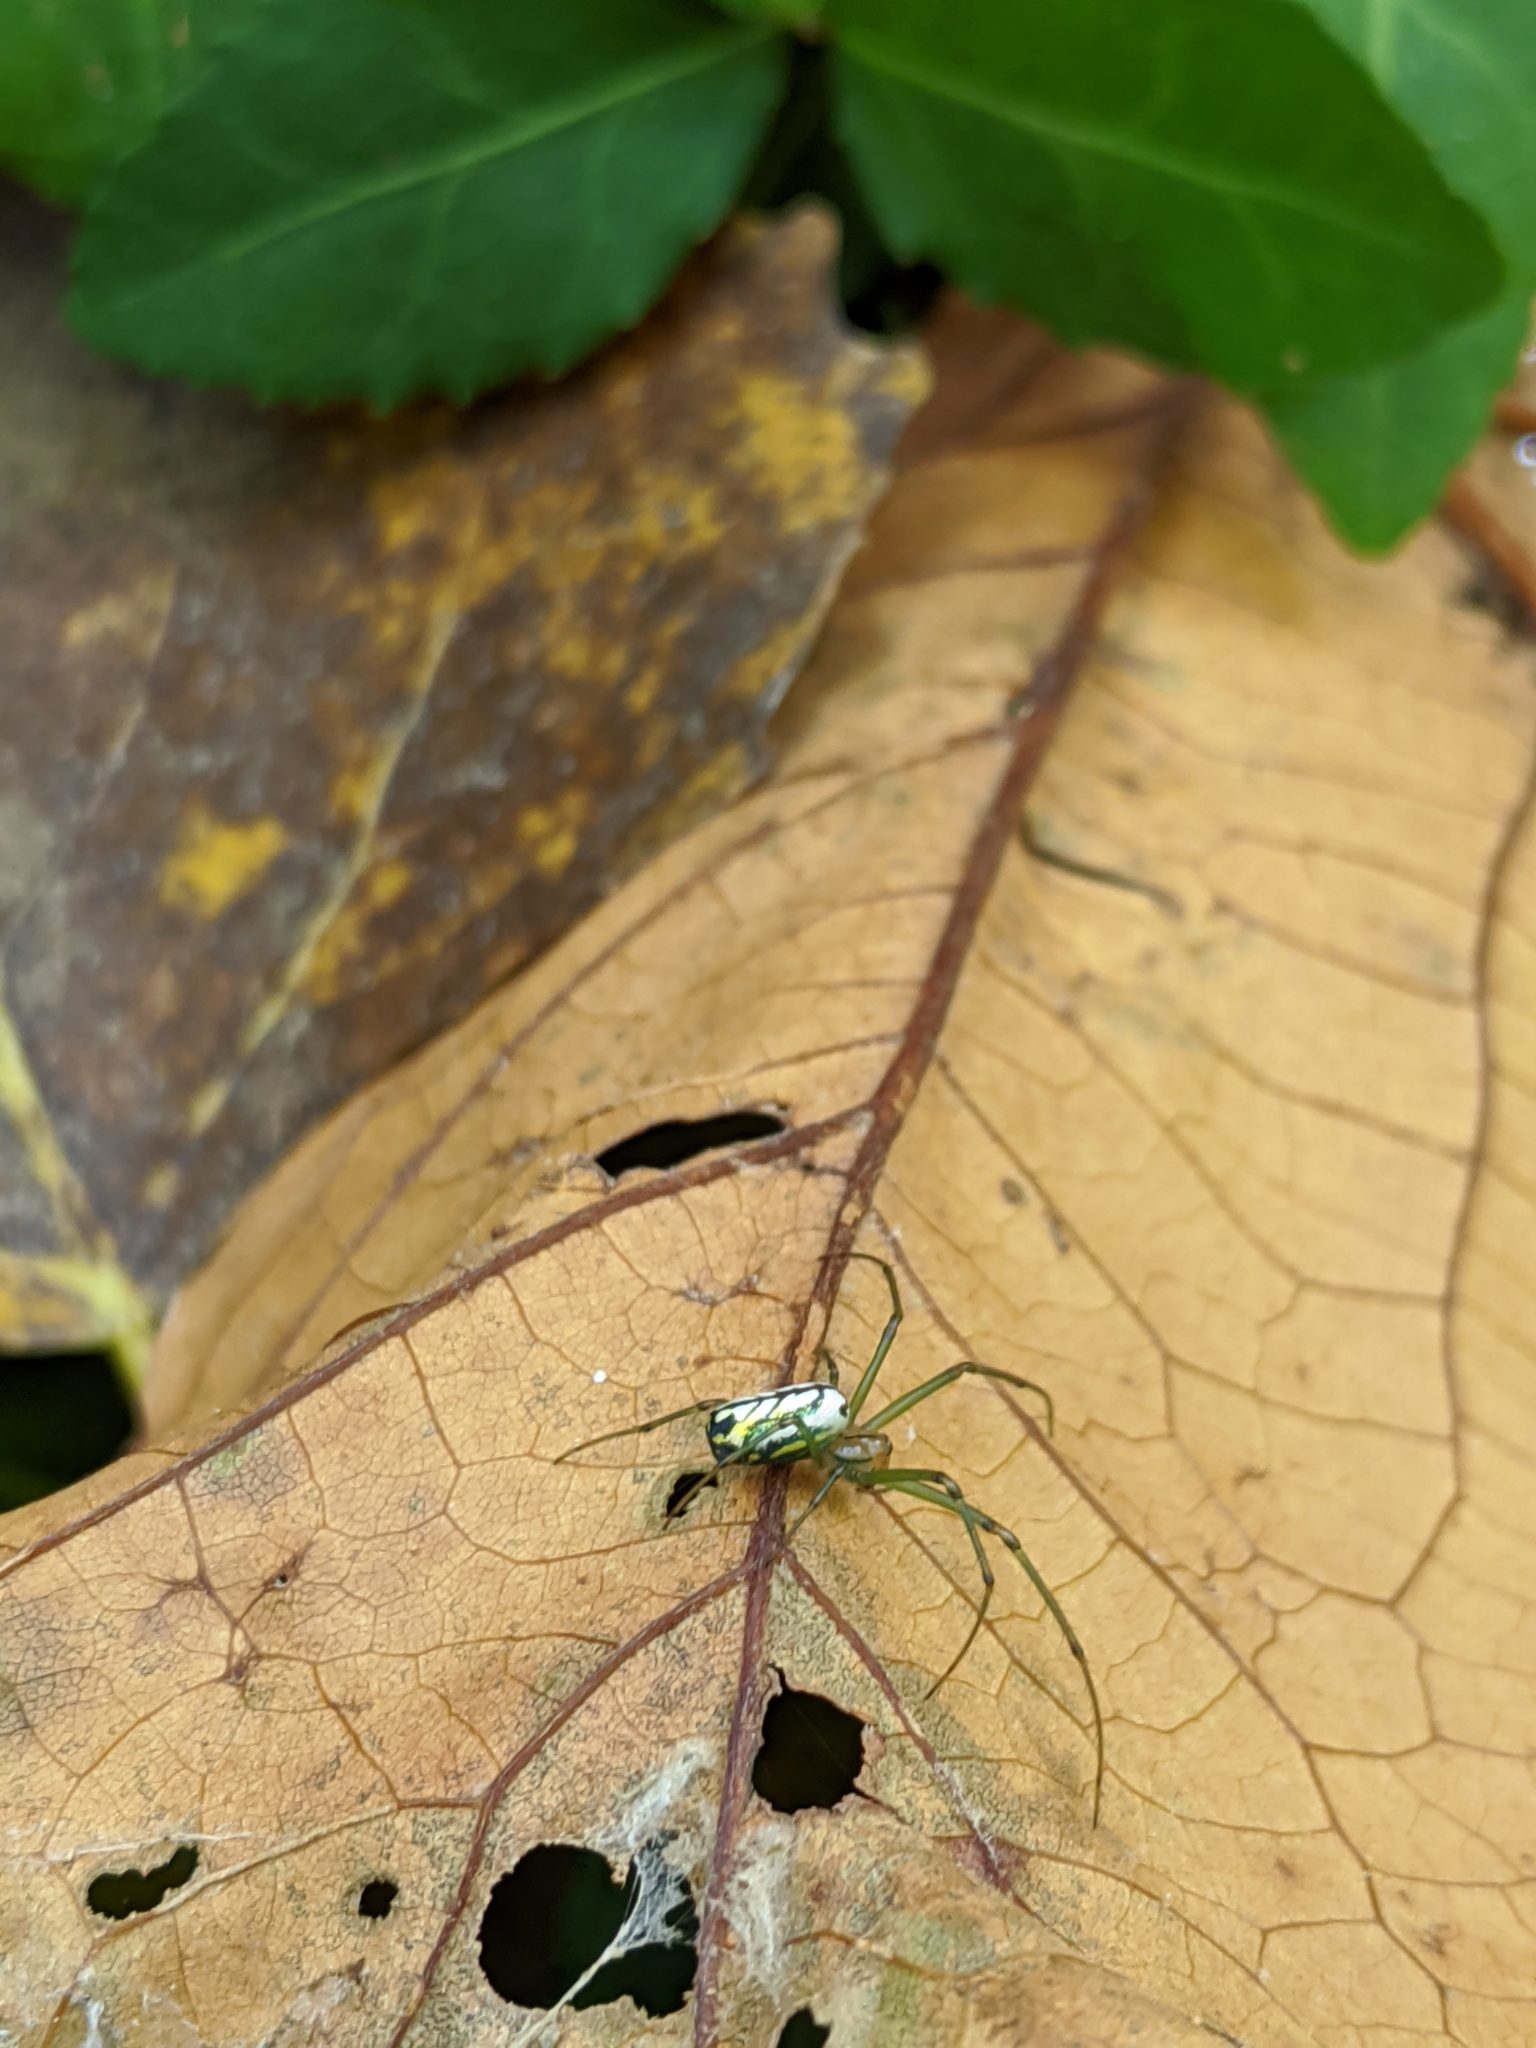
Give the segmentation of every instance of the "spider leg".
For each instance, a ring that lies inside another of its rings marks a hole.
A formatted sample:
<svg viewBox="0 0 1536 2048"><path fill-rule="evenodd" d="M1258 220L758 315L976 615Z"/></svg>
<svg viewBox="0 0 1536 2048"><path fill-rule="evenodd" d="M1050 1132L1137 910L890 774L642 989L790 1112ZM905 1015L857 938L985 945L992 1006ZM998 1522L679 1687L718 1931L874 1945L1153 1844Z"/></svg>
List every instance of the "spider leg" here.
<svg viewBox="0 0 1536 2048"><path fill-rule="evenodd" d="M718 1457L713 1471L699 1476L694 1483L679 1499L667 1519L682 1513L699 1491L725 1467L745 1462L771 1467L778 1463L790 1463L813 1454L815 1447L804 1431L803 1425L797 1423L798 1443L772 1457L754 1456L750 1442L738 1446L722 1457ZM823 1488L810 1505L814 1507L827 1489ZM787 1537L780 1542L781 1550Z"/></svg>
<svg viewBox="0 0 1536 2048"><path fill-rule="evenodd" d="M701 1491L714 1481L720 1470L742 1461L744 1451L741 1446L716 1461L712 1469L697 1476L689 1487L667 1511L663 1519L669 1522L682 1515Z"/></svg>
<svg viewBox="0 0 1536 2048"><path fill-rule="evenodd" d="M962 1516L983 1583L983 1595L976 1608L971 1626L959 1650L924 1695L926 1701L953 1675L968 1652L985 1621L995 1585L995 1578L976 1527L969 1517ZM964 1503L965 1497L957 1483L946 1474L935 1469L917 1468L892 1470L888 1468L863 1481L867 1484L909 1481L926 1482L942 1490L953 1503Z"/></svg>
<svg viewBox="0 0 1536 2048"><path fill-rule="evenodd" d="M839 1479L846 1476L849 1468L840 1463L834 1462L807 1504L785 1532L779 1546L781 1550L788 1547L799 1530L814 1511L828 1495Z"/></svg>
<svg viewBox="0 0 1536 2048"><path fill-rule="evenodd" d="M560 1463L580 1452L623 1437L651 1432L668 1424L697 1414L709 1412L723 1404L725 1397L697 1400L686 1406L640 1423L608 1432L569 1447L551 1462Z"/></svg>
<svg viewBox="0 0 1536 2048"><path fill-rule="evenodd" d="M919 1403L944 1389L966 1375L973 1374L1001 1381L1039 1396L1045 1406L1047 1434L1054 1434L1054 1404L1048 1391L1038 1383L995 1367L972 1360L966 1360L946 1368L890 1403L864 1424L862 1428L871 1433L883 1431L893 1421Z"/></svg>
<svg viewBox="0 0 1536 2048"><path fill-rule="evenodd" d="M828 1383L835 1388L839 1386L839 1371L836 1360L830 1350L824 1346L820 1350L818 1356L827 1376Z"/></svg>
<svg viewBox="0 0 1536 2048"><path fill-rule="evenodd" d="M894 1269L889 1262L867 1253L851 1252L849 1256L877 1265L884 1273L891 1297L891 1311L874 1351L849 1401L849 1421L856 1420L864 1402L870 1392L903 1320L904 1310Z"/></svg>
<svg viewBox="0 0 1536 2048"><path fill-rule="evenodd" d="M1101 1807L1105 1763L1103 1723L1099 1700L1086 1653L1059 1600L1049 1587L1015 1533L980 1508L949 1491L944 1491L900 1472L865 1470L849 1474L857 1484L868 1487L888 1486L915 1499L958 1515L974 1533L975 1529L994 1535L1017 1559L1044 1602L1082 1672L1092 1714L1096 1751L1093 1821L1097 1826Z"/></svg>

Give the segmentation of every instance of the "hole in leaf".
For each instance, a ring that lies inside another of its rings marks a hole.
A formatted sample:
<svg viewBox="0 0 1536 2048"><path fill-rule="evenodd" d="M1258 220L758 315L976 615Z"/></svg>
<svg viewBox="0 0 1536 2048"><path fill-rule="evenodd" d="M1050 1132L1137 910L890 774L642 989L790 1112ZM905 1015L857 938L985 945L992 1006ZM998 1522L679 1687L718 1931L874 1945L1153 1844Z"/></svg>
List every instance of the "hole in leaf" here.
<svg viewBox="0 0 1536 2048"><path fill-rule="evenodd" d="M809 2007L803 2007L794 2012L786 2021L778 2037L777 2048L824 2048L831 2036L831 2026L818 2023Z"/></svg>
<svg viewBox="0 0 1536 2048"><path fill-rule="evenodd" d="M782 1117L765 1111L738 1111L695 1119L673 1119L654 1124L621 1140L596 1155L596 1163L612 1180L641 1167L662 1170L677 1166L705 1152L748 1143L782 1134L788 1127Z"/></svg>
<svg viewBox="0 0 1536 2048"><path fill-rule="evenodd" d="M113 1360L107 1352L70 1352L0 1357L0 1511L27 1504L102 1467L125 1448L134 1423Z"/></svg>
<svg viewBox="0 0 1536 2048"><path fill-rule="evenodd" d="M121 1921L152 1910L172 1891L186 1884L198 1867L198 1852L195 1846L183 1845L163 1862L147 1871L136 1869L98 1873L87 1889L87 1903L96 1914Z"/></svg>
<svg viewBox="0 0 1536 2048"><path fill-rule="evenodd" d="M387 1918L398 1895L398 1886L391 1880L375 1878L368 1881L362 1886L357 1899L357 1912L363 1917L375 1920Z"/></svg>
<svg viewBox="0 0 1536 2048"><path fill-rule="evenodd" d="M706 1477L704 1473L694 1471L680 1473L674 1481L668 1495L664 1519L669 1520L674 1518L683 1499L697 1486L700 1494L705 1489L718 1487L718 1478L712 1474ZM689 1507L695 1503L690 1500Z"/></svg>
<svg viewBox="0 0 1536 2048"><path fill-rule="evenodd" d="M790 83L749 175L741 203L753 211L776 211L806 196L820 197L841 215L838 287L845 315L856 325L884 334L905 331L925 312L943 279L933 265L902 263L885 242L840 145L823 47L797 40L792 43Z"/></svg>
<svg viewBox="0 0 1536 2048"><path fill-rule="evenodd" d="M945 282L944 273L930 262L900 264L882 249L872 250L860 268L850 261L840 266L840 284L845 312L852 326L878 335L898 336L912 331L931 310Z"/></svg>
<svg viewBox="0 0 1536 2048"><path fill-rule="evenodd" d="M824 1697L792 1688L780 1672L781 1690L769 1701L763 1719L762 1739L752 1770L753 1789L776 1811L790 1813L809 1807L831 1808L852 1790L862 1766L863 1722Z"/></svg>
<svg viewBox="0 0 1536 2048"><path fill-rule="evenodd" d="M690 1886L664 1863L659 1840L638 1849L623 1885L618 1883L607 1857L574 1844L539 1844L495 1883L479 1928L480 1963L488 1981L501 1998L523 2007L546 2008L559 2004L608 1949L618 1949L567 2002L576 2010L629 1997L651 2018L680 2010L695 1977L698 1922Z"/></svg>

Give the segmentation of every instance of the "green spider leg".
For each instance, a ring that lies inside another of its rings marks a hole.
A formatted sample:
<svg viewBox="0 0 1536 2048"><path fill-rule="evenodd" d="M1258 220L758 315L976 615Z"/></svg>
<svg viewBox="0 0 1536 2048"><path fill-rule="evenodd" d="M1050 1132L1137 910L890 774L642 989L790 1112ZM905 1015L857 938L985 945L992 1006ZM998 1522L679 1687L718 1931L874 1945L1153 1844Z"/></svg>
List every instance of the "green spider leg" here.
<svg viewBox="0 0 1536 2048"><path fill-rule="evenodd" d="M987 1615L995 1584L995 1578L975 1524L966 1514L962 1516L984 1586L983 1596L976 1609L971 1626L960 1648L940 1676L933 1681L924 1696L925 1700L932 1697L957 1669L978 1635ZM879 1475L882 1483L899 1482L920 1482L939 1489L955 1504L970 1506L957 1482L944 1472L927 1468L885 1468Z"/></svg>
<svg viewBox="0 0 1536 2048"><path fill-rule="evenodd" d="M904 1317L904 1310L894 1269L890 1263L871 1254L854 1251L847 1256L877 1265L884 1274L891 1296L891 1310L871 1358L863 1372L848 1405L850 1423L856 1419L894 1342Z"/></svg>
<svg viewBox="0 0 1536 2048"><path fill-rule="evenodd" d="M670 1423L701 1413L708 1413L723 1404L723 1398L702 1400L637 1425L630 1425L575 1445L558 1455L552 1462L559 1463L580 1451L627 1436L647 1433ZM716 1461L710 1470L697 1476L691 1485L668 1511L665 1520L673 1520L680 1516L704 1487L711 1483L719 1471L741 1461L745 1447L739 1447Z"/></svg>
<svg viewBox="0 0 1536 2048"><path fill-rule="evenodd" d="M698 1474L674 1504L669 1505L663 1519L669 1522L680 1517L702 1491L714 1481L719 1471L739 1462L743 1454L739 1447L717 1461L710 1470Z"/></svg>
<svg viewBox="0 0 1536 2048"><path fill-rule="evenodd" d="M1048 1390L1035 1381L977 1361L965 1360L947 1368L889 1404L862 1425L863 1432L874 1434L927 1398L969 1374L992 1378L1037 1395L1045 1407L1047 1433L1054 1435L1054 1403ZM904 1319L904 1308L893 1264L872 1254L854 1251L848 1257L875 1264L885 1276L892 1303L891 1312L872 1355L848 1403L850 1424L857 1420ZM835 1362L824 1348L820 1356L830 1366L832 1384L837 1385Z"/></svg>
<svg viewBox="0 0 1536 2048"><path fill-rule="evenodd" d="M1059 1601L1013 1531L963 1497L952 1480L943 1489L925 1482L928 1475L898 1471L882 1471L854 1466L846 1468L846 1476L856 1485L871 1489L887 1488L957 1515L965 1524L975 1549L980 1550L978 1530L993 1535L1014 1555L1043 1600L1081 1670L1091 1709L1096 1749L1093 1824L1097 1826L1101 1808L1105 1758L1103 1723L1099 1700L1086 1653ZM986 1586L982 1614L991 1591L991 1573L983 1566ZM979 1614L961 1652L968 1648L980 1624ZM955 1668L956 1659L944 1676Z"/></svg>
<svg viewBox="0 0 1536 2048"><path fill-rule="evenodd" d="M845 1476L848 1468L840 1463L834 1463L822 1479L809 1501L782 1536L778 1547L781 1551L789 1546L800 1529L841 1478Z"/></svg>
<svg viewBox="0 0 1536 2048"><path fill-rule="evenodd" d="M552 1462L557 1463L563 1462L580 1452L624 1437L648 1433L676 1421L702 1413L707 1414L723 1404L727 1396L697 1400L679 1409L634 1425L628 1425L573 1445L557 1455Z"/></svg>
<svg viewBox="0 0 1536 2048"><path fill-rule="evenodd" d="M1045 1407L1047 1434L1054 1435L1054 1403L1048 1391L1037 1382L975 1360L965 1360L946 1368L888 1404L861 1426L867 1433L878 1433L912 1408L967 1375L976 1375L1000 1381L1038 1396Z"/></svg>
<svg viewBox="0 0 1536 2048"><path fill-rule="evenodd" d="M924 1697L929 1699L958 1667L983 1625L990 1602L995 1581L986 1553L974 1526L967 1520L966 1528L984 1584L984 1592L971 1627L959 1650L944 1671L931 1685ZM836 1463L827 1474L782 1539L781 1548L788 1546L805 1522L841 1479L854 1476L848 1464ZM910 1468L885 1472L886 1479L925 1481L941 1489L955 1502L962 1502L965 1498L957 1483L938 1469Z"/></svg>

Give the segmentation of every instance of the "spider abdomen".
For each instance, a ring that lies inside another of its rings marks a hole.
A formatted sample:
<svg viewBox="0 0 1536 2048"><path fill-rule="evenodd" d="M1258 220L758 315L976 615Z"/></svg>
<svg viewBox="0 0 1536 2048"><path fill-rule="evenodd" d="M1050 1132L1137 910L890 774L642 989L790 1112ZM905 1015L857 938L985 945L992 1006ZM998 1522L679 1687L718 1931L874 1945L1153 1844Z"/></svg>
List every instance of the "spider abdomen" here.
<svg viewBox="0 0 1536 2048"><path fill-rule="evenodd" d="M706 1424L707 1440L717 1463L727 1460L746 1465L793 1462L813 1456L843 1437L849 1422L845 1397L830 1383L801 1383L724 1402L711 1411Z"/></svg>

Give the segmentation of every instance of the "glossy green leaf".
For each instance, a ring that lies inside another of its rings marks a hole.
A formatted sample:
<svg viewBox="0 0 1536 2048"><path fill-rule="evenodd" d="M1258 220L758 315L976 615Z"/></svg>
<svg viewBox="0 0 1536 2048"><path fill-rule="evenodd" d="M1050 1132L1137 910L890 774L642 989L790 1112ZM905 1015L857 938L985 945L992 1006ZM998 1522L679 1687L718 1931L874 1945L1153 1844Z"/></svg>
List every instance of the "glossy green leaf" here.
<svg viewBox="0 0 1536 2048"><path fill-rule="evenodd" d="M1406 360L1369 373L1271 396L1265 407L1290 461L1321 499L1338 532L1356 548L1385 550L1434 508L1451 471L1485 423L1495 394L1508 379L1529 324L1529 303L1536 286L1536 19L1527 0L1304 0L1311 11L1371 72L1378 85L1423 136L1448 182L1482 209L1508 260L1511 282L1493 308L1435 338Z"/></svg>
<svg viewBox="0 0 1536 2048"><path fill-rule="evenodd" d="M1292 0L875 0L830 0L825 19L837 46L841 130L892 245L905 256L935 256L977 295L1040 313L1070 342L1116 341L1251 390L1404 355L1448 322L1486 306L1503 284L1503 265L1476 213L1447 190L1427 151L1354 60Z"/></svg>
<svg viewBox="0 0 1536 2048"><path fill-rule="evenodd" d="M463 397L526 368L560 371L648 309L687 250L727 212L770 115L783 72L782 39L768 29L731 21L696 0L566 0L546 9L477 0L267 0L260 18L219 50L199 81L92 198L78 252L73 314L86 338L149 369L311 401L359 394L386 405L423 390Z"/></svg>
<svg viewBox="0 0 1536 2048"><path fill-rule="evenodd" d="M0 8L0 162L47 197L68 205L82 200L95 174L146 137L168 100L188 82L202 62L210 27L258 6L261 0L222 0L210 10L206 0L4 0Z"/></svg>
<svg viewBox="0 0 1536 2048"><path fill-rule="evenodd" d="M1289 462L1317 497L1336 532L1352 547L1368 553L1387 552L1434 509L1453 470L1485 426L1494 396L1510 377L1530 319L1528 290L1508 291L1491 311L1438 335L1407 361L1370 373L1327 380L1300 391L1279 393L1260 401Z"/></svg>
<svg viewBox="0 0 1536 2048"><path fill-rule="evenodd" d="M824 0L714 0L714 4L730 15L746 20L769 22L789 28L805 28L814 24L823 12Z"/></svg>

